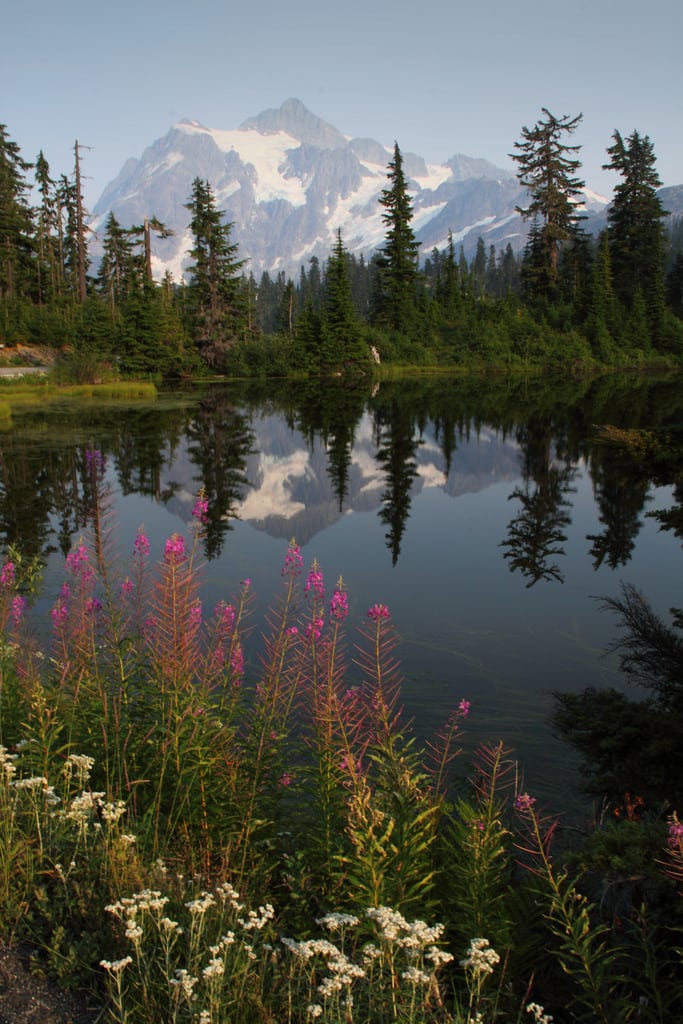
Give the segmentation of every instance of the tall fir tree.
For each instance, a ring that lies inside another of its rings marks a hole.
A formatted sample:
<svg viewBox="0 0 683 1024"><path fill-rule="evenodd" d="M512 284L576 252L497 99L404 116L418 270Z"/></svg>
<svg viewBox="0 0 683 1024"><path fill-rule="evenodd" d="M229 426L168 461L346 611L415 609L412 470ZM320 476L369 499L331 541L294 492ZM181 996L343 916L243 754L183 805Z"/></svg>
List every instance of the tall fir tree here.
<svg viewBox="0 0 683 1024"><path fill-rule="evenodd" d="M18 145L10 139L5 125L0 123L0 300L11 300L28 297L35 292L34 267L34 238L32 210L27 199L29 188L26 174L32 165L22 158Z"/></svg>
<svg viewBox="0 0 683 1024"><path fill-rule="evenodd" d="M321 350L321 369L347 372L353 369L363 371L368 367L369 348L362 340L359 319L353 302L349 272L349 258L343 243L340 229L338 229L335 246L325 268L323 334Z"/></svg>
<svg viewBox="0 0 683 1024"><path fill-rule="evenodd" d="M232 223L223 222L223 212L216 207L213 191L208 181L194 178L190 201L185 205L191 215L190 228L193 238L193 247L188 251L193 262L188 269L190 280L187 289L186 307L189 312L190 328L202 357L212 369L220 369L226 351L242 333L244 314L240 284L240 271L245 261L237 259L238 245L231 241Z"/></svg>
<svg viewBox="0 0 683 1024"><path fill-rule="evenodd" d="M376 257L379 278L375 306L375 321L398 331L408 329L415 315L417 300L418 266L419 245L416 241L412 226L413 210L399 145L395 142L393 158L388 167L389 187L382 191L379 201L384 210L382 219L387 229L385 242Z"/></svg>
<svg viewBox="0 0 683 1024"><path fill-rule="evenodd" d="M603 166L621 175L622 181L615 186L613 201L608 211L608 228L612 271L615 291L624 308L639 315L640 295L644 304L647 324L655 344L660 338L664 308L664 283L663 270L665 233L662 219L666 216L657 193L661 183L655 167L656 160L652 143L648 136L641 136L636 130L624 140L619 132L615 130L612 144L607 151L611 161Z"/></svg>
<svg viewBox="0 0 683 1024"><path fill-rule="evenodd" d="M579 218L577 197L586 183L574 175L581 163L575 155L581 147L566 143L565 138L572 135L582 120L582 115L556 117L546 108L542 108L543 117L537 121L533 128L522 127L522 141L514 143L518 152L509 155L519 166L517 177L530 194L530 201L527 207L517 207L518 212L532 223L527 245L524 272L525 286L529 297L553 300L557 297L559 257L561 248L575 237Z"/></svg>

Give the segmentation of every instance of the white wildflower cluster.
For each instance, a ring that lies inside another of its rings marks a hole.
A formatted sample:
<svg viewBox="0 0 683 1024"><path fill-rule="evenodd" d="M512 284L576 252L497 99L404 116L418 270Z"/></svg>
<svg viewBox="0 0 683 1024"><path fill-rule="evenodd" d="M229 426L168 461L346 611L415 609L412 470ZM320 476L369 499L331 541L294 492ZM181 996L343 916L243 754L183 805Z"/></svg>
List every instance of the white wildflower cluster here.
<svg viewBox="0 0 683 1024"><path fill-rule="evenodd" d="M236 912L241 912L244 908L244 904L240 901L238 892L230 883L226 882L216 887L216 894L223 904L227 904L232 909Z"/></svg>
<svg viewBox="0 0 683 1024"><path fill-rule="evenodd" d="M48 790L48 780L43 776L35 776L33 777L22 778L13 780L11 784L16 790L43 791Z"/></svg>
<svg viewBox="0 0 683 1024"><path fill-rule="evenodd" d="M491 974L500 960L500 956L490 945L489 941L485 938L473 938L467 951L467 955L464 959L460 961L460 965L469 970L476 976L483 976Z"/></svg>
<svg viewBox="0 0 683 1024"><path fill-rule="evenodd" d="M401 977L409 982L413 985L426 985L430 983L430 975L419 969L416 966L412 965L402 972Z"/></svg>
<svg viewBox="0 0 683 1024"><path fill-rule="evenodd" d="M268 903L263 906L259 906L258 911L249 910L246 918L239 919L238 922L245 931L260 931L264 928L268 921L273 919L275 915L274 908Z"/></svg>
<svg viewBox="0 0 683 1024"><path fill-rule="evenodd" d="M551 1014L546 1014L543 1007L537 1003L531 1001L526 1007L526 1012L533 1015L535 1024L552 1024L554 1018Z"/></svg>
<svg viewBox="0 0 683 1024"><path fill-rule="evenodd" d="M118 974L125 969L125 967L132 963L132 957L128 956L115 961L101 960L99 965L112 974Z"/></svg>
<svg viewBox="0 0 683 1024"><path fill-rule="evenodd" d="M223 959L219 957L212 957L208 964L202 969L202 974L205 979L209 980L215 977L222 977L225 970L225 963Z"/></svg>
<svg viewBox="0 0 683 1024"><path fill-rule="evenodd" d="M282 937L281 942L297 958L303 960L309 960L318 955L325 957L332 957L340 954L339 949L332 943L324 939L318 939L298 941L286 937Z"/></svg>
<svg viewBox="0 0 683 1024"><path fill-rule="evenodd" d="M183 995L188 1002L193 1001L196 997L193 991L199 980L198 978L190 974L185 968L176 969L176 977L170 980L170 985L176 989L178 993Z"/></svg>
<svg viewBox="0 0 683 1024"><path fill-rule="evenodd" d="M95 762L94 758L87 755L79 754L70 754L66 759L63 769L63 773L69 780L75 772L80 788L84 788L89 780Z"/></svg>
<svg viewBox="0 0 683 1024"><path fill-rule="evenodd" d="M354 927L359 924L359 917L349 914L331 912L316 920L316 924L321 926L332 932L341 931L349 927Z"/></svg>
<svg viewBox="0 0 683 1024"><path fill-rule="evenodd" d="M4 775L6 780L11 780L16 772L16 767L14 763L18 755L9 753L6 747L0 745L0 770Z"/></svg>
<svg viewBox="0 0 683 1024"><path fill-rule="evenodd" d="M216 901L212 892L204 891L195 899L185 903L186 908L189 910L191 915L198 916L205 914L208 909L216 905Z"/></svg>

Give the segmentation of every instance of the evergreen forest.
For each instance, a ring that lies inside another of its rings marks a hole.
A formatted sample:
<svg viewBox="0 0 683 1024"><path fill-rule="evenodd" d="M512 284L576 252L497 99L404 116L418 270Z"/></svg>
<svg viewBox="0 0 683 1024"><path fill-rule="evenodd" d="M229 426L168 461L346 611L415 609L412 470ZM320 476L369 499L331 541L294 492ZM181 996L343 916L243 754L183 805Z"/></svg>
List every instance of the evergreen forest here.
<svg viewBox="0 0 683 1024"><path fill-rule="evenodd" d="M179 378L212 374L246 377L364 375L385 367L510 370L678 365L683 354L683 218L671 218L661 204L654 148L647 135L613 133L604 166L618 175L604 230L595 238L583 226L579 148L570 141L583 115L557 117L544 107L533 128L524 127L511 155L529 204L517 210L529 227L525 249L515 254L510 244L498 251L480 239L470 260L450 235L446 248L421 255L412 225L413 209L402 154L396 143L379 202L386 231L383 245L366 259L348 252L339 228L327 261L310 258L295 280L283 272L254 279L209 182L196 177L185 205L192 244L184 280L154 280L151 263L155 241L172 233L151 211L141 224L121 225L112 212L106 220L98 265L89 257L90 238L82 188L81 147L75 142L73 171L55 178L42 151L29 163L0 124L0 341L9 356L16 345L48 347L60 354L56 366L64 379L85 381L113 377Z"/></svg>

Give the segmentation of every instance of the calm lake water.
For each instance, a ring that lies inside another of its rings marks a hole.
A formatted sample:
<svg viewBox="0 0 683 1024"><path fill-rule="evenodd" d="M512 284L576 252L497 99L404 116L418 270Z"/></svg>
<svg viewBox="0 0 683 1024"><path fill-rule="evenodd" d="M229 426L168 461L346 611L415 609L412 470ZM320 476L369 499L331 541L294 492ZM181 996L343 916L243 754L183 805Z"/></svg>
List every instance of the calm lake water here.
<svg viewBox="0 0 683 1024"><path fill-rule="evenodd" d="M634 583L665 619L671 606L681 606L681 539L675 481L636 472L596 439L598 425L681 429L683 410L682 378L610 377L589 381L451 380L384 382L369 391L334 385L212 385L183 392L164 392L153 405L60 404L16 413L12 428L0 435L0 544L10 542L46 560L42 613L58 590L65 553L87 524L89 505L85 452L89 446L102 450L115 497L116 533L120 553L129 553L138 527L143 523L158 557L169 534L186 530L199 487L205 487L212 513L206 544L205 607L231 596L245 577L250 577L262 615L281 583L280 571L289 538L296 537L307 565L317 558L330 591L341 574L349 590L350 622L361 620L374 602L387 603L399 634L405 711L420 737L428 737L462 697L472 702L463 744L466 758L478 741L503 739L515 752L528 789L543 796L556 809L576 806L577 773L571 752L551 735L547 719L554 690L580 690L587 686L627 688L606 649L618 626L596 598L617 595L622 583Z"/></svg>

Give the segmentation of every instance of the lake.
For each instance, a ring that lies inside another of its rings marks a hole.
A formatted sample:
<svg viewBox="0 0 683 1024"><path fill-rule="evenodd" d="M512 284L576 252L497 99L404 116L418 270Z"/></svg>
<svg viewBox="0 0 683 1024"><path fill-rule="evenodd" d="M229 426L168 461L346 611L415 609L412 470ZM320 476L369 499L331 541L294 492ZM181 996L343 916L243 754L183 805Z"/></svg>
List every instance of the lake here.
<svg viewBox="0 0 683 1024"><path fill-rule="evenodd" d="M589 379L447 378L384 381L367 388L348 388L341 382L211 384L162 392L154 404L61 402L15 412L11 428L0 434L0 542L16 544L28 556L39 553L46 566L38 612L44 615L59 586L68 546L87 526L90 502L84 452L91 446L103 452L114 499L117 546L122 554L130 552L138 526L144 524L158 558L169 534L187 529L200 487L209 499L204 596L207 611L250 577L261 616L281 583L280 571L290 537L300 543L306 566L318 559L330 593L340 574L349 590L350 622L361 621L374 602L387 604L401 640L398 651L404 675L403 704L420 738L428 737L463 697L472 703L463 745L466 758L478 741L503 739L515 751L526 786L558 809L578 807L576 765L571 751L552 736L548 723L552 690L580 690L587 686L628 688L606 648L618 630L613 616L600 608L600 596L617 596L623 582L635 584L668 622L668 608L681 605L681 538L675 515L661 515L679 506L681 487L628 466L598 438L598 426L679 430L683 420L681 376L653 377L622 374Z"/></svg>

